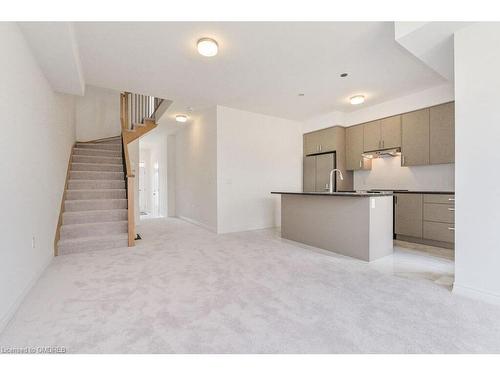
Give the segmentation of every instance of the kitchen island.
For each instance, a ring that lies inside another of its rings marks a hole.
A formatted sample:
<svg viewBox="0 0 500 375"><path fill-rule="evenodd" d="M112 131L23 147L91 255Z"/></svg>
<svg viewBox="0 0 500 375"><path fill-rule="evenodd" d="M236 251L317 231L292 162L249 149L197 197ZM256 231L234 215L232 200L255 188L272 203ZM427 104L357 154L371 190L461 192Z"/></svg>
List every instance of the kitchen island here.
<svg viewBox="0 0 500 375"><path fill-rule="evenodd" d="M336 253L367 261L372 261L393 253L393 192L372 193L366 192L320 192L272 192L272 194L281 194L281 236L286 239L332 251Z"/></svg>

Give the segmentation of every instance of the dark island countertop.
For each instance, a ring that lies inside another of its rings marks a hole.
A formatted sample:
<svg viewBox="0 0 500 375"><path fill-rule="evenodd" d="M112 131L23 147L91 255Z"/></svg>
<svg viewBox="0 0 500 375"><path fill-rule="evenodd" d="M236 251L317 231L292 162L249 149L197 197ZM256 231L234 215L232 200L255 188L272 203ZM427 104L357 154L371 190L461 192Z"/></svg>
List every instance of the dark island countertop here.
<svg viewBox="0 0 500 375"><path fill-rule="evenodd" d="M400 191L398 190L394 190L393 193L396 194L435 194L450 195L454 195L455 193L456 192L450 191L420 191L404 190Z"/></svg>
<svg viewBox="0 0 500 375"><path fill-rule="evenodd" d="M299 195L323 196L332 196L355 197L372 197L389 196L393 196L393 192L376 192L378 193L372 192L335 192L331 193L327 192L271 192L271 194L276 194Z"/></svg>

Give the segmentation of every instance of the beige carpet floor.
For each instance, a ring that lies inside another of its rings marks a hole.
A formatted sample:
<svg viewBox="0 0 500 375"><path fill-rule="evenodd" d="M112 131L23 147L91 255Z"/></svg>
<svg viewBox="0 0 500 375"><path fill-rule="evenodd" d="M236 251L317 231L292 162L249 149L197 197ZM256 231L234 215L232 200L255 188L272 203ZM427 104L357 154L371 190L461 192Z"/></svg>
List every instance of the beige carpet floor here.
<svg viewBox="0 0 500 375"><path fill-rule="evenodd" d="M29 294L17 313L0 337L0 347L64 346L69 353L483 353L500 352L500 307L494 306L453 295L448 289L427 279L409 278L388 274L362 262L316 250L280 239L276 230L266 230L218 235L176 219L155 219L142 222L143 239L136 247L62 256L55 259Z"/></svg>

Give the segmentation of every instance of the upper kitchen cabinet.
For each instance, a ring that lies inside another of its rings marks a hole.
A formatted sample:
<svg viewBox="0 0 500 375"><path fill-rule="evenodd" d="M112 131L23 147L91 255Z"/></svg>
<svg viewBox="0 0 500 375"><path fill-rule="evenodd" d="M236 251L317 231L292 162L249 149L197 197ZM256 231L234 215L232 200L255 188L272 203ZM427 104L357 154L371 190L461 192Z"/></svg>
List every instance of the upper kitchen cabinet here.
<svg viewBox="0 0 500 375"><path fill-rule="evenodd" d="M359 125L346 128L346 170L367 170L371 169L371 159L367 159L362 157L364 149L364 132L363 125Z"/></svg>
<svg viewBox="0 0 500 375"><path fill-rule="evenodd" d="M336 147L336 132L335 127L330 127L332 128L328 128L304 134L303 137L304 156L313 154L329 152L335 151Z"/></svg>
<svg viewBox="0 0 500 375"><path fill-rule="evenodd" d="M430 109L430 164L437 164L454 163L454 144L455 132L454 109L454 103L452 102L432 107Z"/></svg>
<svg viewBox="0 0 500 375"><path fill-rule="evenodd" d="M371 151L380 149L381 143L381 134L380 121L378 120L363 124L363 140L364 138L363 147L363 151Z"/></svg>
<svg viewBox="0 0 500 375"><path fill-rule="evenodd" d="M401 164L404 166L429 165L430 161L430 154L429 150L430 144L430 111L429 107L424 109L404 114L403 113L401 120Z"/></svg>
<svg viewBox="0 0 500 375"><path fill-rule="evenodd" d="M401 116L397 115L380 120L381 145L381 149L397 148L401 147Z"/></svg>
<svg viewBox="0 0 500 375"><path fill-rule="evenodd" d="M399 115L363 124L364 136L364 152L393 148L397 148L401 146L401 116Z"/></svg>

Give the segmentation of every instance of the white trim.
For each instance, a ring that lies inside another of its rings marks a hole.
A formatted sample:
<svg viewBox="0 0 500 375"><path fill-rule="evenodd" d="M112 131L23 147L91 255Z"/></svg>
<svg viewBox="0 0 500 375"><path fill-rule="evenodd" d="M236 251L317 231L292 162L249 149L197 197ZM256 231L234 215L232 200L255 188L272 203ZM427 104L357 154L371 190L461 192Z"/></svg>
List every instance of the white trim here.
<svg viewBox="0 0 500 375"><path fill-rule="evenodd" d="M216 228L214 228L208 225L195 220L184 216L176 216L180 219L189 223L199 226L212 232L217 233L217 232Z"/></svg>
<svg viewBox="0 0 500 375"><path fill-rule="evenodd" d="M54 257L50 257L49 260L42 268L30 281L22 291L20 294L7 310L0 318L0 333L2 333L14 316L22 303L28 294L40 278L52 261Z"/></svg>
<svg viewBox="0 0 500 375"><path fill-rule="evenodd" d="M486 291L468 287L454 283L453 289L453 293L457 295L463 296L493 304L500 305L500 295Z"/></svg>

